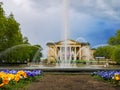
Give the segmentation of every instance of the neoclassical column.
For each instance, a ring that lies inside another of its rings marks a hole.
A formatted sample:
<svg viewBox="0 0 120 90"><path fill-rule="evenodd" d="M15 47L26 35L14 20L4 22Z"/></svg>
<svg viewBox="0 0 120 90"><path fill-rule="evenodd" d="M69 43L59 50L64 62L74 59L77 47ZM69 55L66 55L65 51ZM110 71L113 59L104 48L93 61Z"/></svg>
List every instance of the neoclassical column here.
<svg viewBox="0 0 120 90"><path fill-rule="evenodd" d="M81 61L81 47L79 47L80 51L79 52L79 58Z"/></svg>
<svg viewBox="0 0 120 90"><path fill-rule="evenodd" d="M72 56L71 53L72 55L71 49L72 47L70 45L70 61Z"/></svg>
<svg viewBox="0 0 120 90"><path fill-rule="evenodd" d="M54 56L56 60L56 48L54 46Z"/></svg>
<svg viewBox="0 0 120 90"><path fill-rule="evenodd" d="M61 61L61 45L60 47L60 52L59 50L60 59Z"/></svg>
<svg viewBox="0 0 120 90"><path fill-rule="evenodd" d="M74 60L76 60L76 45L74 48Z"/></svg>
<svg viewBox="0 0 120 90"><path fill-rule="evenodd" d="M58 59L58 52L57 54L58 50L58 47L55 47L56 59L57 61Z"/></svg>
<svg viewBox="0 0 120 90"><path fill-rule="evenodd" d="M73 50L74 54L73 55L75 61L75 45L73 48L74 52Z"/></svg>
<svg viewBox="0 0 120 90"><path fill-rule="evenodd" d="M47 57L51 56L50 55L50 47L48 47L47 50L48 54L47 52Z"/></svg>

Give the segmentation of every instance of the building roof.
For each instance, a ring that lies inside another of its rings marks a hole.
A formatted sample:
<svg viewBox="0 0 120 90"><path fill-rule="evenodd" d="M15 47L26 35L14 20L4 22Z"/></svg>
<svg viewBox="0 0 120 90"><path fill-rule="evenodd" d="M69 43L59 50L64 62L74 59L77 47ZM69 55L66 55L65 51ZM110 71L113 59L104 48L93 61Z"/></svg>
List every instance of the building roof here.
<svg viewBox="0 0 120 90"><path fill-rule="evenodd" d="M67 39L67 44L78 44L87 45L91 45L87 42L79 42L71 39ZM60 45L65 43L65 40L61 40L63 41L53 42L49 42L46 44L47 46L52 45L60 44Z"/></svg>

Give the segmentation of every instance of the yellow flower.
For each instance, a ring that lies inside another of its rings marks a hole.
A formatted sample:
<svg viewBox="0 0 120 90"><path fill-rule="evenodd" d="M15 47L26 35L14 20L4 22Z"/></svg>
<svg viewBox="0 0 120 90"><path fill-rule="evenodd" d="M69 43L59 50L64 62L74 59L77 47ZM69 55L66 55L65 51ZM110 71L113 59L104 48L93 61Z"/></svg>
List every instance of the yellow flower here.
<svg viewBox="0 0 120 90"><path fill-rule="evenodd" d="M24 77L25 78L27 78L27 74L23 71L21 70L16 73Z"/></svg>
<svg viewBox="0 0 120 90"><path fill-rule="evenodd" d="M7 73L1 72L0 73L0 78L3 78L6 74Z"/></svg>
<svg viewBox="0 0 120 90"><path fill-rule="evenodd" d="M21 70L17 72L17 74L21 74L25 72L22 70Z"/></svg>
<svg viewBox="0 0 120 90"><path fill-rule="evenodd" d="M120 81L120 75L119 74L115 74L114 77L114 79L118 81L119 79Z"/></svg>
<svg viewBox="0 0 120 90"><path fill-rule="evenodd" d="M27 78L27 74L25 72L22 74L24 77L25 78Z"/></svg>
<svg viewBox="0 0 120 90"><path fill-rule="evenodd" d="M9 78L8 77L4 77L3 82L4 84L8 84L9 82Z"/></svg>
<svg viewBox="0 0 120 90"><path fill-rule="evenodd" d="M15 76L14 74L8 74L9 80L13 80Z"/></svg>
<svg viewBox="0 0 120 90"><path fill-rule="evenodd" d="M14 79L17 83L20 79L20 75L18 74L16 74Z"/></svg>
<svg viewBox="0 0 120 90"><path fill-rule="evenodd" d="M8 84L9 82L9 76L7 74L3 73L1 73L1 77L3 84ZM2 84L1 83L1 85L2 85Z"/></svg>

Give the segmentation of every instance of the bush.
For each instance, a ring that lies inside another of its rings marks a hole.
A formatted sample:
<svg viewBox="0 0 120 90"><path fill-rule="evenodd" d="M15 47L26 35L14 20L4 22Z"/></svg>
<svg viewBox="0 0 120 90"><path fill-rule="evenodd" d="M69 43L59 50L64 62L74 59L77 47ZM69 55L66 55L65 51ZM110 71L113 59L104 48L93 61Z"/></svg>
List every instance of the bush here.
<svg viewBox="0 0 120 90"><path fill-rule="evenodd" d="M84 60L76 60L76 63L81 63L86 64L86 61Z"/></svg>

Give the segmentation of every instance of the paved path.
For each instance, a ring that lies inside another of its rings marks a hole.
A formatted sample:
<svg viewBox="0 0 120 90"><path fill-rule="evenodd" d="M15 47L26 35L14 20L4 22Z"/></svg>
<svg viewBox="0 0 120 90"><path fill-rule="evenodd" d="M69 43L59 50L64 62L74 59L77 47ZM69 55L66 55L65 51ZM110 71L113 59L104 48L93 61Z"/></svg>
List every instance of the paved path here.
<svg viewBox="0 0 120 90"><path fill-rule="evenodd" d="M95 79L89 75L52 75L46 74L48 75L43 76L43 78L39 79L40 80L34 82L29 85L28 86L28 90L120 90L120 87L116 87L109 83L103 82L104 81L99 81Z"/></svg>

